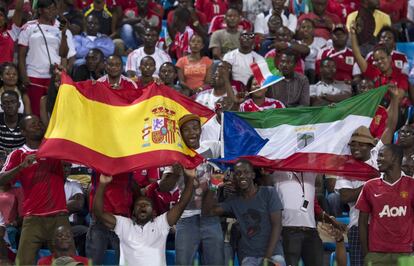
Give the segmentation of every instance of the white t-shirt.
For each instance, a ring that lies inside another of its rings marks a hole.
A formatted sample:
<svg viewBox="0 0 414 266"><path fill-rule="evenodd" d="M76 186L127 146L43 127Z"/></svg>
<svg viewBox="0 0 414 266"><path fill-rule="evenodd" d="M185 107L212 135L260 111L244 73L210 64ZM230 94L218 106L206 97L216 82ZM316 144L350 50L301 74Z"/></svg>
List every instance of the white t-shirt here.
<svg viewBox="0 0 414 266"><path fill-rule="evenodd" d="M233 80L239 81L246 85L248 80L253 74L250 67L251 64L258 61L265 60L262 56L257 53L253 51L251 53L245 54L241 53L238 48L225 54L222 61L225 61L232 65L232 72Z"/></svg>
<svg viewBox="0 0 414 266"><path fill-rule="evenodd" d="M83 195L81 184L75 181L68 181L70 180L66 181L64 185L64 188L66 200L67 203L70 199L70 198L77 194L81 194ZM73 215L72 213L69 217L69 221L72 222L73 222Z"/></svg>
<svg viewBox="0 0 414 266"><path fill-rule="evenodd" d="M332 84L328 84L322 81L320 81L314 85L310 85L310 96L320 96L323 94L333 95L337 95L347 93L352 93L352 88L350 85L346 84L343 82L334 81Z"/></svg>
<svg viewBox="0 0 414 266"><path fill-rule="evenodd" d="M126 71L132 71L136 72L137 77L141 77L141 72L139 68L141 60L146 56L151 56L155 61L156 65L156 69L154 75L158 76L160 66L164 63L167 62L171 62L171 59L169 55L164 51L156 47L154 53L150 55L151 54L146 54L144 50L144 46L135 50L128 55L126 65Z"/></svg>
<svg viewBox="0 0 414 266"><path fill-rule="evenodd" d="M273 9L272 8L266 16L264 15L266 14L262 13L258 14L254 23L254 29L255 33L266 35L269 33L268 24L268 22L272 14ZM288 17L282 11L281 16L283 26L287 27L293 34L296 30L297 24L297 17L293 14L289 14Z"/></svg>
<svg viewBox="0 0 414 266"><path fill-rule="evenodd" d="M203 91L198 94L197 95L195 101L205 106L214 111L215 109L215 103L220 99L227 96L227 93L224 93L226 94L220 96L216 96L214 93L214 89L209 89Z"/></svg>
<svg viewBox="0 0 414 266"><path fill-rule="evenodd" d="M120 265L136 266L145 265L152 265L157 266L162 265L166 265L165 248L166 250L166 241L170 228L167 219L167 213L165 213L142 226L136 224L129 218L115 215L116 221L115 232L118 236L120 241Z"/></svg>
<svg viewBox="0 0 414 266"><path fill-rule="evenodd" d="M50 62L53 64L61 64L61 58L59 55L59 50L61 42L61 32L59 29L59 21L56 19L54 25L38 24L38 20L32 20L23 25L18 40L18 44L24 46L28 47L28 50L26 58L26 68L28 77L43 78L50 78L51 76L49 72L50 68ZM76 55L76 52L71 32L67 29L66 33L69 50L67 57L68 59ZM47 42L48 49L46 48L46 44L43 36L37 25L40 25ZM50 57L50 61L48 55L47 50L49 51Z"/></svg>
<svg viewBox="0 0 414 266"><path fill-rule="evenodd" d="M272 6L272 1L270 0L243 0L243 6L242 11L247 13L247 19L252 22L254 22L257 15L265 11L270 9Z"/></svg>
<svg viewBox="0 0 414 266"><path fill-rule="evenodd" d="M301 173L287 172L273 172L276 181L275 186L279 196L283 205L282 220L282 226L296 226L316 228L314 211L315 191L315 187L316 173L303 173L303 183ZM307 211L300 210L305 200L308 201ZM304 189L304 197L301 196L303 195L302 184Z"/></svg>
<svg viewBox="0 0 414 266"><path fill-rule="evenodd" d="M350 180L343 177L337 177L336 183L335 186L335 190L339 191L339 190L344 188L355 189L360 187L364 185L365 183L364 181L354 180ZM380 140L377 144L371 151L371 156L365 163L375 168L376 169L378 169L377 162L378 155L379 151L383 145L382 141ZM350 202L348 204L350 208L349 217L350 215L350 221L347 228L351 228L353 226L358 226L359 210L355 208L355 206L356 202Z"/></svg>
<svg viewBox="0 0 414 266"><path fill-rule="evenodd" d="M202 126L202 130L200 138L200 142L209 141L220 141L221 130L221 126L218 122L217 120L217 116L214 116L206 123Z"/></svg>
<svg viewBox="0 0 414 266"><path fill-rule="evenodd" d="M315 68L315 63L318 55L323 48L327 45L327 41L323 38L319 37L314 37L313 43L307 47L311 48L310 49L310 52L307 57L306 55L305 62L305 70L312 69L314 70Z"/></svg>

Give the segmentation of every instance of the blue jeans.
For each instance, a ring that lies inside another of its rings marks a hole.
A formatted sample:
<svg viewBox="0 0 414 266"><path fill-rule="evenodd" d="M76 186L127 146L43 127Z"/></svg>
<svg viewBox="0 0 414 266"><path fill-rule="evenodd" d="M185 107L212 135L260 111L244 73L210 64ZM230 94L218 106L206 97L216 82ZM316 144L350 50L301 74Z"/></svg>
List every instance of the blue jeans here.
<svg viewBox="0 0 414 266"><path fill-rule="evenodd" d="M224 245L223 234L219 217L202 217L199 215L189 217L180 219L176 226L176 236L175 240L176 256L176 265L193 265L195 256L201 245L202 248L200 254L201 260L201 264L206 265L224 265Z"/></svg>
<svg viewBox="0 0 414 266"><path fill-rule="evenodd" d="M242 266L260 266L262 262L263 258L259 257L245 257L242 262L241 265ZM275 255L271 257L271 261L275 264L279 266L286 266L286 264L283 256L281 255Z"/></svg>
<svg viewBox="0 0 414 266"><path fill-rule="evenodd" d="M101 265L103 264L105 252L109 247L115 250L115 254L118 265L119 263L119 258L120 254L119 247L119 239L115 232L109 230L106 226L99 222L92 221L86 236L86 241L85 245L86 253L87 257L92 259L93 265Z"/></svg>
<svg viewBox="0 0 414 266"><path fill-rule="evenodd" d="M124 42L126 47L134 50L135 49L142 45L142 41L137 38L135 31L132 25L128 24L125 24L121 27L120 32L120 36L121 38Z"/></svg>

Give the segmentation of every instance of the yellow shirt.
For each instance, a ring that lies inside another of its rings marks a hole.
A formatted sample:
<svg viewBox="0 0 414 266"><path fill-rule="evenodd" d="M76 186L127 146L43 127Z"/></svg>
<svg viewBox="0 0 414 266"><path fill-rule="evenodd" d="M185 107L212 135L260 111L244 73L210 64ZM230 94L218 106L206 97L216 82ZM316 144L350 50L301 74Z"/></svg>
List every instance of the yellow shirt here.
<svg viewBox="0 0 414 266"><path fill-rule="evenodd" d="M378 10L375 10L373 14L376 25L375 26L374 36L376 37L383 26L391 26L391 21L390 16L383 12ZM349 31L352 22L355 21L356 18L358 14L358 11L353 11L355 12L350 13L347 18L346 25Z"/></svg>

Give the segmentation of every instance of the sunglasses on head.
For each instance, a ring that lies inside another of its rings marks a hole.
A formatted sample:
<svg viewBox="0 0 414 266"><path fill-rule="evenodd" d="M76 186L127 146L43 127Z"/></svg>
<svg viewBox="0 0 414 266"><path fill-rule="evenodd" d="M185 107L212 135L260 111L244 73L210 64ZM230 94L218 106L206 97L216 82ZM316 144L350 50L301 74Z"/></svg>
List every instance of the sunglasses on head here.
<svg viewBox="0 0 414 266"><path fill-rule="evenodd" d="M255 37L255 34L253 33L243 33L242 32L241 37L246 38L250 38L251 39Z"/></svg>

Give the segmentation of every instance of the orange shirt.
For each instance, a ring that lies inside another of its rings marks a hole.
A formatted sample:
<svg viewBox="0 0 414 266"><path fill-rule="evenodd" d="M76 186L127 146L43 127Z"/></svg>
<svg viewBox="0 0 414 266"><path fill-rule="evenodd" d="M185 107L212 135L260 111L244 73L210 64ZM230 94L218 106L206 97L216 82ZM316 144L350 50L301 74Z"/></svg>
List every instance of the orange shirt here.
<svg viewBox="0 0 414 266"><path fill-rule="evenodd" d="M207 75L207 71L213 62L211 59L205 56L201 58L201 60L194 62L189 61L188 56L186 56L181 58L177 61L176 66L182 70L185 78L185 85L192 89L196 89L203 86L205 83L204 81Z"/></svg>

